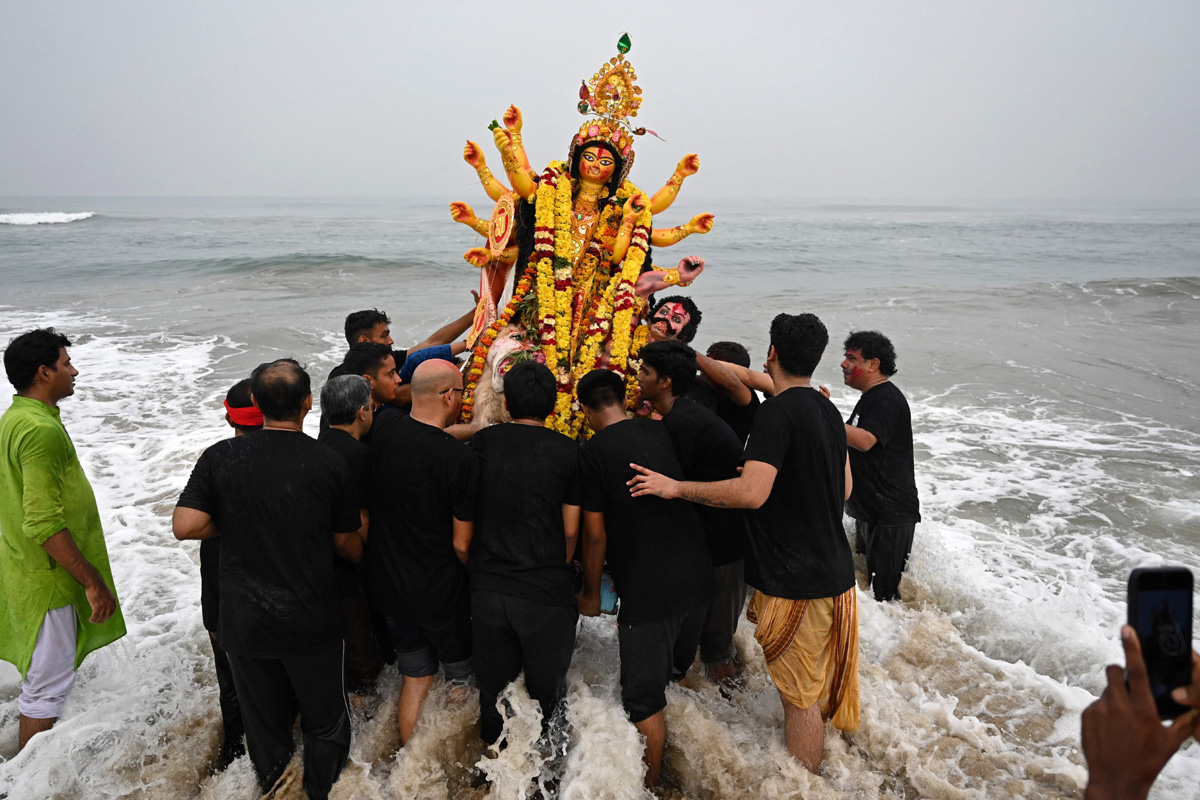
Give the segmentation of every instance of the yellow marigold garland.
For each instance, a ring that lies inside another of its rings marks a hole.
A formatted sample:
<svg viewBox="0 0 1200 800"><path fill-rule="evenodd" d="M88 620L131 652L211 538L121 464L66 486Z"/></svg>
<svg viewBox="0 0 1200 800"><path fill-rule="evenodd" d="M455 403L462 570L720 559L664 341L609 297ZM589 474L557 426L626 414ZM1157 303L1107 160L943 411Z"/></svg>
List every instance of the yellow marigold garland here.
<svg viewBox="0 0 1200 800"><path fill-rule="evenodd" d="M517 308L532 286L536 272L535 268L531 266L526 271L517 285L504 311L492 325L484 332L472 354L468 367L459 420L461 422L470 422L473 416L474 394L482 374L488 352L500 331L509 324Z"/></svg>

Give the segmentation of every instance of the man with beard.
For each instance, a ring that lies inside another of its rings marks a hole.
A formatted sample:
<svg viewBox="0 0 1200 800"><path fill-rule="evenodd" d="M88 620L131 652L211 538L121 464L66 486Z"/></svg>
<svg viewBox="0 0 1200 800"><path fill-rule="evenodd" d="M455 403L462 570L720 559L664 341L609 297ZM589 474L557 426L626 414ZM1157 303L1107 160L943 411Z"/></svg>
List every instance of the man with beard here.
<svg viewBox="0 0 1200 800"><path fill-rule="evenodd" d="M673 295L662 299L656 303L648 319L649 328L647 341L659 341L675 339L689 344L695 337L702 315L695 303L689 297Z"/></svg>

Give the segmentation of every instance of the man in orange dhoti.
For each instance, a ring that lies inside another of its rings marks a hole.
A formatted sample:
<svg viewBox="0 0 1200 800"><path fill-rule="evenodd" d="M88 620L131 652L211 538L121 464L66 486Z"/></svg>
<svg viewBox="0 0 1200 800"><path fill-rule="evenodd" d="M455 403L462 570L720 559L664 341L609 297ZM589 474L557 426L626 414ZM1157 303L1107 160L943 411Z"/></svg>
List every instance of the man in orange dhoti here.
<svg viewBox="0 0 1200 800"><path fill-rule="evenodd" d="M842 730L857 730L859 718L858 653L855 577L852 556L842 523L844 501L850 494L851 482L845 430L836 408L811 385L811 376L829 340L824 324L812 314L778 315L772 323L767 368L775 386L775 396L763 403L750 430L740 477L718 482L679 482L636 466L637 476L631 482L633 496L651 494L670 499L679 497L711 506L748 508L745 581L756 589L747 617L758 625L755 637L763 647L768 669L780 693L785 713L785 742L789 751L813 773L821 766L825 718Z"/></svg>

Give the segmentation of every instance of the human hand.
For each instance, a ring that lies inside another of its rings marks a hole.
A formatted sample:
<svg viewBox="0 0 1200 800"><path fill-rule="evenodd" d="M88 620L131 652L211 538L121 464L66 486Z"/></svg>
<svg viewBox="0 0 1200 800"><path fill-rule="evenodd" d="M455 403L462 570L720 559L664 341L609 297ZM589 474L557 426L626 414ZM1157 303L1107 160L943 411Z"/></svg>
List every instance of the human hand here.
<svg viewBox="0 0 1200 800"><path fill-rule="evenodd" d="M630 467L639 473L626 483L631 487L631 495L635 497L646 495L658 496L667 499L674 499L680 496L678 482L658 473L654 472L631 462Z"/></svg>
<svg viewBox="0 0 1200 800"><path fill-rule="evenodd" d="M478 219L471 206L464 202L460 201L455 201L450 204L450 210L452 218L457 222L465 224L469 226L474 224Z"/></svg>
<svg viewBox="0 0 1200 800"><path fill-rule="evenodd" d="M694 217L687 224L690 233L705 234L712 230L715 219L715 214L705 212Z"/></svg>
<svg viewBox="0 0 1200 800"><path fill-rule="evenodd" d="M487 248L479 247L469 249L463 256L466 261L474 266L481 268L487 265L491 257L490 251Z"/></svg>
<svg viewBox="0 0 1200 800"><path fill-rule="evenodd" d="M705 260L697 256L687 256L681 260L677 266L681 281L681 283L689 283L694 280L705 269Z"/></svg>
<svg viewBox="0 0 1200 800"><path fill-rule="evenodd" d="M85 595L91 607L92 611L90 622L97 625L106 622L116 611L116 601L114 596L102 580L98 580L92 585L85 587Z"/></svg>
<svg viewBox="0 0 1200 800"><path fill-rule="evenodd" d="M477 306L480 300L481 296L478 292L474 290L470 290L470 293L473 299L473 306Z"/></svg>
<svg viewBox="0 0 1200 800"><path fill-rule="evenodd" d="M601 607L601 599L598 592L591 592L585 591L575 595L577 605L577 609L580 615L585 616L599 616Z"/></svg>
<svg viewBox="0 0 1200 800"><path fill-rule="evenodd" d="M831 393L828 387L824 385L819 385L818 390L821 395L828 399L831 398Z"/></svg>
<svg viewBox="0 0 1200 800"><path fill-rule="evenodd" d="M679 174L685 177L693 175L699 170L699 161L698 154L686 154L678 163L676 170Z"/></svg>
<svg viewBox="0 0 1200 800"><path fill-rule="evenodd" d="M1090 773L1085 800L1129 799L1146 797L1155 779L1168 760L1193 733L1200 710L1192 710L1179 717L1168 727L1164 727L1158 716L1136 632L1129 626L1122 626L1121 636L1126 658L1126 670L1115 664L1106 668L1108 686L1100 698L1082 713L1081 743ZM1200 667L1194 654L1193 684L1186 693L1188 698L1200 701Z"/></svg>
<svg viewBox="0 0 1200 800"><path fill-rule="evenodd" d="M1172 698L1179 704L1196 708L1200 708L1200 655L1193 651L1192 663L1193 667L1191 685L1175 689L1172 693ZM1200 719L1198 719L1196 728L1200 731Z"/></svg>
<svg viewBox="0 0 1200 800"><path fill-rule="evenodd" d="M522 129L523 123L522 113L518 106L510 105L506 110L502 118L505 128L514 133L520 133Z"/></svg>
<svg viewBox="0 0 1200 800"><path fill-rule="evenodd" d="M463 151L463 158L469 165L478 170L486 165L485 159L482 150L479 145L475 142L468 140L467 141Z"/></svg>

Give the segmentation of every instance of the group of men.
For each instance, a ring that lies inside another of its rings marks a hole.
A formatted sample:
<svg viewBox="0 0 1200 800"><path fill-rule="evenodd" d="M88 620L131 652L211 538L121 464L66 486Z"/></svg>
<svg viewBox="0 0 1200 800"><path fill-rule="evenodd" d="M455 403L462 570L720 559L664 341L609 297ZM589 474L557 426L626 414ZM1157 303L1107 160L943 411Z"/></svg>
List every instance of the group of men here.
<svg viewBox="0 0 1200 800"><path fill-rule="evenodd" d="M492 755L503 743L499 695L519 674L541 708L547 741L561 735L566 676L574 648L578 615L600 614L606 579L616 592L622 704L645 741L648 784L657 783L665 740L666 687L684 679L698 651L706 674L727 694L739 678L734 634L753 586L748 613L785 707L785 743L813 771L820 766L825 718L846 731L858 727L857 636L854 565L841 518L848 496L880 599L895 598L917 513L908 404L888 379L896 370L890 343L879 334L852 334L842 366L846 383L864 393L848 424L810 379L829 341L824 325L812 314L780 315L772 322L766 373L752 373L744 346L721 341L699 355L689 345L701 316L690 300L668 303L638 361L643 414L627 415L624 379L600 369L581 378L576 391L593 435L580 445L546 426L557 396L554 374L532 359L515 364L503 378L504 406L513 421L451 436L465 385L456 357L469 314L406 351L393 350L387 316L375 310L351 314L345 326L349 351L321 389L322 431L316 441L302 432L314 402L310 376L291 358L263 364L227 392L224 414L235 435L211 445L197 461L172 518L176 537L201 540L202 605L214 652L226 731L221 765L241 755L243 738L264 792L276 785L290 759L297 712L304 735L304 786L310 797L326 797L348 755L351 731L348 695L366 708L384 661L394 662L403 678L397 713L401 743L407 743L439 670L459 698L473 676L480 692L481 735ZM69 362L38 365L35 384L50 390L70 371ZM45 416L65 393L16 404ZM89 600L98 581L80 571L72 586ZM69 626L91 632L75 598ZM28 626L50 630L53 616L30 612ZM21 688L36 695L41 677L31 668ZM25 532L25 550L42 544Z"/></svg>

